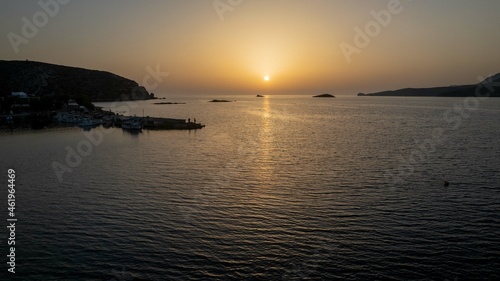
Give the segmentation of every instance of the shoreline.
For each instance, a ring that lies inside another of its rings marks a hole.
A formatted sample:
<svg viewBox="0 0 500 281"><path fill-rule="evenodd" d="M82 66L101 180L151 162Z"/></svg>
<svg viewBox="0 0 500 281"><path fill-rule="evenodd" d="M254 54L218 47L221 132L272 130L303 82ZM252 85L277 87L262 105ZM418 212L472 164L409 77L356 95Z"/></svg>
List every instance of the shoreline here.
<svg viewBox="0 0 500 281"><path fill-rule="evenodd" d="M126 116L110 111L105 111L98 107L94 111L82 110L65 110L45 112L41 113L27 112L2 116L0 120L0 134L5 134L28 131L40 131L49 129L68 128L75 127L87 130L101 126L105 129L112 128L121 128L124 130L134 130L139 131L144 129L151 130L195 130L204 128L206 126L196 122L196 119L182 119L158 117L149 117Z"/></svg>

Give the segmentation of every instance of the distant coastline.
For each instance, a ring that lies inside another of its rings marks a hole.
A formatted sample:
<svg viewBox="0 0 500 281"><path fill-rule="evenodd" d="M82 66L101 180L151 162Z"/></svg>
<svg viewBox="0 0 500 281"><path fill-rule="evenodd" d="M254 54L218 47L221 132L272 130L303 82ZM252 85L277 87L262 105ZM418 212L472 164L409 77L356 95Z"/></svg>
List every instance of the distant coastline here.
<svg viewBox="0 0 500 281"><path fill-rule="evenodd" d="M396 90L378 92L365 94L366 93L359 93L358 96L388 96L411 97L462 97L479 96L500 97L500 73L486 79L478 84L457 86L450 86L427 88L407 88Z"/></svg>

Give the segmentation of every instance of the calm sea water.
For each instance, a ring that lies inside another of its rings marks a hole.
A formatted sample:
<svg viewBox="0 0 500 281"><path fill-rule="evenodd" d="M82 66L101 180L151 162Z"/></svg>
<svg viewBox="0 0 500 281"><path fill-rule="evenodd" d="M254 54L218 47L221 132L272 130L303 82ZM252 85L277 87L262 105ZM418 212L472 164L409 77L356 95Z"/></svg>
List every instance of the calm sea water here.
<svg viewBox="0 0 500 281"><path fill-rule="evenodd" d="M425 98L339 97L335 99L314 99L307 97L280 97L258 98L233 96L234 103L208 103L209 98L172 98L167 101L187 102L182 105L154 105L149 101L99 105L132 114L196 119L207 126L199 131L146 131L133 135L118 129L103 131L102 127L90 132L94 137L102 133L102 140L92 144L79 128L57 129L0 135L3 182L2 217L7 218L6 204L7 168L15 169L17 177L16 275L8 275L6 264L1 275L16 280L183 280L499 280L500 273L500 98L481 101L477 109L446 112L463 103L462 98ZM53 167L55 162L68 167L60 183ZM67 155L73 150L81 154L81 163ZM4 229L3 256L7 255L6 240L8 233ZM443 179L451 182L449 187L443 187Z"/></svg>

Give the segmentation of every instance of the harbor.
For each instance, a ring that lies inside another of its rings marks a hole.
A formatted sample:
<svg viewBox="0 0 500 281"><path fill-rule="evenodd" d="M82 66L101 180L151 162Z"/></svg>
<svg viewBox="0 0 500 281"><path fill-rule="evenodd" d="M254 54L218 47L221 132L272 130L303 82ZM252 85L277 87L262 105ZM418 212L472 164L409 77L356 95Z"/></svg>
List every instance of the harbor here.
<svg viewBox="0 0 500 281"><path fill-rule="evenodd" d="M128 131L155 130L194 130L201 129L206 126L195 119L188 118L188 119L141 116L143 117L122 115L108 111L104 111L99 108L95 110L91 111L81 109L54 111L42 114L41 113L25 112L16 114L0 115L0 131L7 131L32 130L38 130L47 128L70 127L79 127L87 130L101 126L104 128L121 128Z"/></svg>
<svg viewBox="0 0 500 281"><path fill-rule="evenodd" d="M63 126L77 126L85 129L89 129L101 126L105 128L122 128L123 130L138 131L145 129L150 130L194 130L201 129L206 126L197 122L194 118L192 122L190 118L186 119L182 119L158 117L142 116L144 117L132 116L127 116L111 113L113 112L100 111L99 113L91 115L79 115L79 112L58 112L53 118L54 123Z"/></svg>

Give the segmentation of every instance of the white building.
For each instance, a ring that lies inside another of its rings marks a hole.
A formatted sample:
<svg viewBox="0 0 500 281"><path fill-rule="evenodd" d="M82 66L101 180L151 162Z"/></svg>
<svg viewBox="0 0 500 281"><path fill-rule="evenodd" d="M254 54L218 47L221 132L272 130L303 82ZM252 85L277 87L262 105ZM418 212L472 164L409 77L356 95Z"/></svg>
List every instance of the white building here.
<svg viewBox="0 0 500 281"><path fill-rule="evenodd" d="M24 98L28 98L28 95L24 92L12 92L12 96L15 97Z"/></svg>

